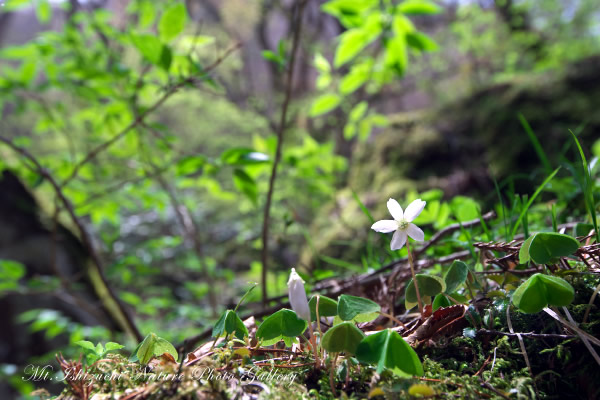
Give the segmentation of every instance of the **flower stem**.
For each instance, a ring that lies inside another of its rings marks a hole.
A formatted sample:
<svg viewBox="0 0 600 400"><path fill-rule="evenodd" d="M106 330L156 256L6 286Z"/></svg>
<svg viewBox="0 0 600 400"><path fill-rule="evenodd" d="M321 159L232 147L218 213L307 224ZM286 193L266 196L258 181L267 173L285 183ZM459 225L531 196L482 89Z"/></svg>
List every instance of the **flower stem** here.
<svg viewBox="0 0 600 400"><path fill-rule="evenodd" d="M406 245L408 253L408 259L411 271L412 278L416 293L419 310L422 318L424 314L423 305L420 294L417 281L413 263L413 259L412 252L411 252L408 238L407 237Z"/></svg>

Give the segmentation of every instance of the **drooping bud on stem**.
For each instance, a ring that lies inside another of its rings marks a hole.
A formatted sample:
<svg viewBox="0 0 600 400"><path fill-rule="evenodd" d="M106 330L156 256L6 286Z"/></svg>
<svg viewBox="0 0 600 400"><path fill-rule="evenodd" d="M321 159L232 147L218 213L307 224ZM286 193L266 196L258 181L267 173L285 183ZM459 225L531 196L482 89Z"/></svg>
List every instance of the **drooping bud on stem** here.
<svg viewBox="0 0 600 400"><path fill-rule="evenodd" d="M292 268L288 282L288 289L289 299L292 309L297 313L298 317L310 322L310 312L307 298L306 293L304 287L304 282L300 276L296 273L295 268Z"/></svg>

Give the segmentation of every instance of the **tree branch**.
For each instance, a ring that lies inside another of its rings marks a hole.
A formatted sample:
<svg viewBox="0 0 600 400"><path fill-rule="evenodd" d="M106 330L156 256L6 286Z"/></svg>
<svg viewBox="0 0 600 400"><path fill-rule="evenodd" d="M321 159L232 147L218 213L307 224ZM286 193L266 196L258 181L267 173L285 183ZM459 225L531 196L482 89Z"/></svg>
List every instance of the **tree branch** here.
<svg viewBox="0 0 600 400"><path fill-rule="evenodd" d="M41 165L39 161L27 150L14 144L11 140L0 136L0 142L4 143L14 151L20 154L31 163L34 167L29 166L32 170L47 180L50 184L55 192L58 199L79 231L81 241L91 257L93 269L88 267L88 272L90 280L100 299L110 312L114 310L118 315L112 314L118 324L124 331L140 342L143 338L134 321L110 287L103 272L104 268L100 256L94 247L89 233L81 220L77 217L72 204L65 195L61 187L49 171ZM97 282L93 275L96 275L100 280L103 287L98 287ZM107 304L107 301L115 304Z"/></svg>
<svg viewBox="0 0 600 400"><path fill-rule="evenodd" d="M274 189L274 186L277 174L277 170L281 157L284 135L286 128L287 114L289 105L292 95L292 90L294 69L302 25L303 11L308 0L304 0L297 4L296 21L293 33L293 42L287 78L285 98L283 102L280 120L276 134L277 136L277 145L270 178L263 218L262 237L262 249L261 256L262 268L261 275L262 295L263 303L266 303L268 297L267 284L268 258L268 247L269 227L270 211Z"/></svg>

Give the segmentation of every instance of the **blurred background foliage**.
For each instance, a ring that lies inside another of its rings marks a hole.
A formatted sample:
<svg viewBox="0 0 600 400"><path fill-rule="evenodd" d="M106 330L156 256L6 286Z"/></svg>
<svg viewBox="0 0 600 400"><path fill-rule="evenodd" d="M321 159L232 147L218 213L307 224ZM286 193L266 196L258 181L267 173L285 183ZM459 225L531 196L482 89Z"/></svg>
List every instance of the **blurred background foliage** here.
<svg viewBox="0 0 600 400"><path fill-rule="evenodd" d="M76 340L114 340L131 344L111 305L103 302L93 259L71 210L90 235L108 285L144 335L151 330L177 344L211 326L217 313L237 299L262 274L260 261L262 217L277 140L275 133L283 103L298 2L273 0L247 1L92 0L88 1L0 0L0 135L13 145L0 144L0 264L3 323L0 376L8 383L0 397L29 392L34 384L20 380L20 370L30 362L43 364ZM309 281L364 271L383 265L401 254L386 252L388 238L374 235L366 209L377 219L387 214L384 204L390 196L407 202L419 196L429 203L418 221L428 236L451 223L476 219L491 208L498 212L498 226L524 206L523 195L531 194L558 164L564 167L531 211L528 224L551 225L550 209L554 203L559 223L586 218L577 159L568 129L577 133L589 156L600 156L600 6L596 0L381 1L369 0L308 1L304 13L281 165L275 187L271 218L268 285L270 296L285 294L288 269L295 265ZM59 192L15 147L29 152L59 184ZM472 235L461 231L446 248L468 246ZM537 148L523 121L528 122L541 145ZM260 301L260 291L253 291L251 301ZM60 191L69 202L71 211L58 195Z"/></svg>

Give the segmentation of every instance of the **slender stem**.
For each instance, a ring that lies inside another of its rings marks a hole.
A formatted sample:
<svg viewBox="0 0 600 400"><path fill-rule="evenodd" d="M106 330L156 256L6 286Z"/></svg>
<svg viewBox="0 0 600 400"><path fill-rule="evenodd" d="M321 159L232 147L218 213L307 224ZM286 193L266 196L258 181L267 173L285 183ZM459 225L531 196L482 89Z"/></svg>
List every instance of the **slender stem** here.
<svg viewBox="0 0 600 400"><path fill-rule="evenodd" d="M298 5L297 12L297 18L293 35L293 42L287 77L285 97L283 102L279 124L277 128L277 144L271 173L263 217L262 238L262 250L261 255L262 269L261 274L262 296L263 305L266 305L268 297L267 286L268 256L268 242L270 211L277 172L277 168L281 158L283 141L287 123L287 115L289 106L292 96L293 78L295 62L299 43L302 24L302 16L304 7L307 1L303 1Z"/></svg>
<svg viewBox="0 0 600 400"><path fill-rule="evenodd" d="M309 325L310 339L313 349L313 351L315 359L315 368L320 368L321 362L320 363L320 358L318 354L318 352L316 340L314 333L313 326L312 328L312 324L309 320Z"/></svg>
<svg viewBox="0 0 600 400"><path fill-rule="evenodd" d="M385 313L380 311L379 314L383 316L388 318L396 323L404 329L406 330L407 329L404 323L391 314Z"/></svg>
<svg viewBox="0 0 600 400"><path fill-rule="evenodd" d="M407 237L406 245L408 253L408 259L410 267L416 294L419 310L422 318L424 314L423 305L420 294L417 281L413 263L413 257L411 252L409 243L409 239Z"/></svg>
<svg viewBox="0 0 600 400"><path fill-rule="evenodd" d="M334 380L335 375L334 373L339 353L336 353L336 354L332 361L330 368L330 387L332 391L333 396L337 398L337 394L335 389Z"/></svg>

